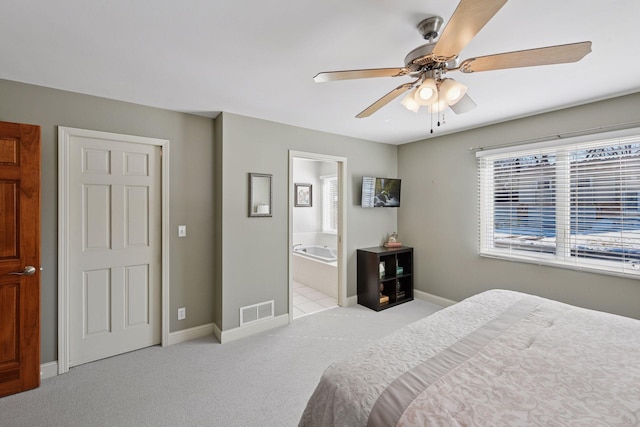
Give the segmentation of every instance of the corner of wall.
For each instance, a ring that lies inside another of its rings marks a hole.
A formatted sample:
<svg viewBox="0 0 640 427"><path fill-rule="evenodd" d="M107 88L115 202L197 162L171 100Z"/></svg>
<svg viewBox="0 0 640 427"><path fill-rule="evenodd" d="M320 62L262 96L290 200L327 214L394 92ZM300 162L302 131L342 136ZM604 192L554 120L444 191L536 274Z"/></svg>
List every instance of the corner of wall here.
<svg viewBox="0 0 640 427"><path fill-rule="evenodd" d="M214 179L213 187L215 208L214 209L214 252L213 256L214 268L214 325L222 327L223 316L222 315L222 297L223 293L222 284L222 273L223 265L222 261L223 251L223 225L222 197L223 193L222 189L223 165L223 113L220 113L214 120ZM216 337L220 340L219 332Z"/></svg>

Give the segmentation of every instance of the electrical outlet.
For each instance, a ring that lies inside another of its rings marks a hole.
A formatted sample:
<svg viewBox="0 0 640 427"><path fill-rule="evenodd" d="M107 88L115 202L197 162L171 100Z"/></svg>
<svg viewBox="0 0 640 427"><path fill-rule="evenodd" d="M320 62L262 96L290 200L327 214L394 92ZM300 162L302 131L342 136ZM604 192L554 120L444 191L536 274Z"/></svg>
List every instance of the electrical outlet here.
<svg viewBox="0 0 640 427"><path fill-rule="evenodd" d="M178 309L178 320L184 320L186 317L186 308L184 307Z"/></svg>

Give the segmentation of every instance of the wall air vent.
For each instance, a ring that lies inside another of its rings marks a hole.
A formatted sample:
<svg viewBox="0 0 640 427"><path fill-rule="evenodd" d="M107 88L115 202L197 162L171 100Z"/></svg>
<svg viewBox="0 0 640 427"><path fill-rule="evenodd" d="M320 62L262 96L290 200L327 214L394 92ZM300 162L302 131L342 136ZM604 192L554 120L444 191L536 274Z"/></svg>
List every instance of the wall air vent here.
<svg viewBox="0 0 640 427"><path fill-rule="evenodd" d="M275 317L274 316L274 300L270 300L272 301L268 301L240 308L240 327L256 322Z"/></svg>

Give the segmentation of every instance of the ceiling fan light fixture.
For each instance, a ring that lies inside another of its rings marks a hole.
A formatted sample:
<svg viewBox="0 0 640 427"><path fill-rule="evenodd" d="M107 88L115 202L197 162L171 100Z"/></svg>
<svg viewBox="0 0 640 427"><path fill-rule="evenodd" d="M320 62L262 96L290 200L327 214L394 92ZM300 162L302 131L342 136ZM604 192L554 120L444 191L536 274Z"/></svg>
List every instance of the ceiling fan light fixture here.
<svg viewBox="0 0 640 427"><path fill-rule="evenodd" d="M435 102L427 107L429 113L439 113L447 109L449 105L448 104L445 99L440 99L436 102Z"/></svg>
<svg viewBox="0 0 640 427"><path fill-rule="evenodd" d="M417 113L420 107L420 104L416 101L415 97L418 90L418 88L415 88L412 90L402 99L401 104L403 105L409 110L415 113Z"/></svg>
<svg viewBox="0 0 640 427"><path fill-rule="evenodd" d="M433 78L430 77L425 79L417 89L414 98L416 102L420 105L431 105L437 100L438 96L438 88L436 82Z"/></svg>
<svg viewBox="0 0 640 427"><path fill-rule="evenodd" d="M467 91L467 87L463 84L452 79L447 78L442 80L440 85L441 95L446 101L448 105L454 105L463 98Z"/></svg>

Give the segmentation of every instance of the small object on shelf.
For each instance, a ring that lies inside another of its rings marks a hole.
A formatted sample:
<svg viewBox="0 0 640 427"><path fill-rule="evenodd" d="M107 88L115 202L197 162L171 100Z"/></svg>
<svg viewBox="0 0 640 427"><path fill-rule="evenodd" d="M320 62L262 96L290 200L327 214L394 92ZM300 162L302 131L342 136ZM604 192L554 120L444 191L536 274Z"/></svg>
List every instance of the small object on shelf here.
<svg viewBox="0 0 640 427"><path fill-rule="evenodd" d="M382 279L385 277L385 264L384 262L380 262L379 265L379 278Z"/></svg>
<svg viewBox="0 0 640 427"><path fill-rule="evenodd" d="M384 243L384 247L394 248L399 247L403 246L402 245L398 240L398 232L394 232L389 235L387 242Z"/></svg>
<svg viewBox="0 0 640 427"><path fill-rule="evenodd" d="M396 267L396 276L399 276L403 274L404 270L405 269L401 266L397 266L399 267Z"/></svg>
<svg viewBox="0 0 640 427"><path fill-rule="evenodd" d="M389 302L389 296L385 295L381 295L379 299L380 303L380 304L384 304Z"/></svg>

